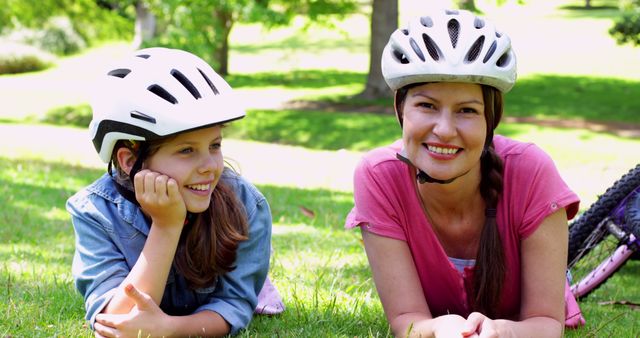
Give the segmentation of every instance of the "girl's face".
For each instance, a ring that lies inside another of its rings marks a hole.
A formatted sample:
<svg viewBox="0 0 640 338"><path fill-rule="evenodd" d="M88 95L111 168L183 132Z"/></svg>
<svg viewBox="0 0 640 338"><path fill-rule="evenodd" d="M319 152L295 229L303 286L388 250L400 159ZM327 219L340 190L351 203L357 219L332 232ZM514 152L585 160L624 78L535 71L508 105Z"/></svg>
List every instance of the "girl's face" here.
<svg viewBox="0 0 640 338"><path fill-rule="evenodd" d="M415 166L424 171L433 178L444 180L456 177L464 174L480 164L479 160L482 153L487 132L483 94L481 85L464 83L450 83L429 83L409 89L403 105L403 139L408 158Z"/></svg>
<svg viewBox="0 0 640 338"><path fill-rule="evenodd" d="M194 213L204 212L209 206L212 192L218 182L224 167L221 149L222 136L221 131L222 127L218 125L189 132L182 133L162 144L159 148L145 163L144 168L166 175L176 180L188 211Z"/></svg>

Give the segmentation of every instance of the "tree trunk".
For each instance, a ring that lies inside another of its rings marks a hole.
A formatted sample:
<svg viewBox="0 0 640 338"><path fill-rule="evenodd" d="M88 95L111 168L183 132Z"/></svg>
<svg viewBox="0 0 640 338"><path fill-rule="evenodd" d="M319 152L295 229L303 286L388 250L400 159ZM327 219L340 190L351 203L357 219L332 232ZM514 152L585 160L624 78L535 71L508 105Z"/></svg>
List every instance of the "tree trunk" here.
<svg viewBox="0 0 640 338"><path fill-rule="evenodd" d="M134 48L140 48L143 42L147 41L155 37L156 31L156 19L154 15L150 10L147 4L142 0L135 2L136 17L135 26L135 33L133 43Z"/></svg>
<svg viewBox="0 0 640 338"><path fill-rule="evenodd" d="M591 0L585 0L585 8L590 9L591 7Z"/></svg>
<svg viewBox="0 0 640 338"><path fill-rule="evenodd" d="M220 30L220 36L216 40L216 49L214 52L214 57L219 63L219 67L218 72L221 76L225 76L229 74L229 37L233 24L233 18L231 13L222 9L220 10L215 10L214 14L216 17Z"/></svg>
<svg viewBox="0 0 640 338"><path fill-rule="evenodd" d="M370 63L367 81L364 91L358 95L359 98L368 99L372 99L388 97L392 94L383 78L381 68L381 62L382 52L390 36L398 27L398 0L373 0L372 4L371 27L370 56Z"/></svg>

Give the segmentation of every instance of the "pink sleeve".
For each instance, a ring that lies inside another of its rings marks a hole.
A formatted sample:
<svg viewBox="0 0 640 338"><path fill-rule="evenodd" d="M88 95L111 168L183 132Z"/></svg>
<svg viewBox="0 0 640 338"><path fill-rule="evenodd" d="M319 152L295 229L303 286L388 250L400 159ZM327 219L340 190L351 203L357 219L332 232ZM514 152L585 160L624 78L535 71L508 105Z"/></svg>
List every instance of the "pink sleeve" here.
<svg viewBox="0 0 640 338"><path fill-rule="evenodd" d="M508 190L511 196L504 196L514 209L518 210L517 214L521 217L519 232L521 238L525 238L534 232L544 219L561 208L566 209L568 219L572 219L576 215L579 205L579 198L567 185L560 175L553 161L545 152L535 145L531 144L505 167L505 177L509 176L513 179L504 182L512 185Z"/></svg>
<svg viewBox="0 0 640 338"><path fill-rule="evenodd" d="M376 165L372 165L368 158L364 158L355 169L354 176L354 207L346 218L345 227L349 229L358 226L365 225L367 230L375 234L382 236L405 241L406 239L404 232L401 227L400 217L397 211L399 208L395 205L399 202L393 198L394 194L391 192L397 190L392 187L393 183L391 178L394 175L386 175L384 163Z"/></svg>

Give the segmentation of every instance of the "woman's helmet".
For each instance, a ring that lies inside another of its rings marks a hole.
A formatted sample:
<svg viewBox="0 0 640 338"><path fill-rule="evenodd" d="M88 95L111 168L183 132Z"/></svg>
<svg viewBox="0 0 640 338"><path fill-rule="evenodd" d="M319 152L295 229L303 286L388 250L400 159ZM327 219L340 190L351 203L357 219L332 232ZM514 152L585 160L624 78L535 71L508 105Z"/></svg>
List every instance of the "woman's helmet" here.
<svg viewBox="0 0 640 338"><path fill-rule="evenodd" d="M103 162L110 163L114 146L118 140L131 140L148 141L183 132L223 123L242 118L245 114L228 83L223 79L202 59L186 51L158 47L143 49L117 62L100 76L96 85L91 103L93 118L89 127L93 144Z"/></svg>
<svg viewBox="0 0 640 338"><path fill-rule="evenodd" d="M490 23L465 10L444 10L410 20L407 27L397 29L391 36L382 54L382 73L389 87L395 91L409 84L427 82L465 82L483 84L495 87L502 92L508 92L514 86L516 78L516 60L509 37L501 33Z"/></svg>

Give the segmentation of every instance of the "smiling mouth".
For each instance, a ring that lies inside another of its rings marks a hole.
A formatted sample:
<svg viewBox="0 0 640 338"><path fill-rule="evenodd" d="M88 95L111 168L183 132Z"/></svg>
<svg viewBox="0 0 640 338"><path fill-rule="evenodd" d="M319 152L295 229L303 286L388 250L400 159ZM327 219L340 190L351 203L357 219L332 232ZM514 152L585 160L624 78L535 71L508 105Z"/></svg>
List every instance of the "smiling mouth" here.
<svg viewBox="0 0 640 338"><path fill-rule="evenodd" d="M187 185L186 187L189 189L199 191L207 191L210 189L211 185L212 184L196 184L194 185Z"/></svg>
<svg viewBox="0 0 640 338"><path fill-rule="evenodd" d="M425 145L426 147L430 152L442 155L452 155L457 153L462 150L462 148L442 147L430 145Z"/></svg>

